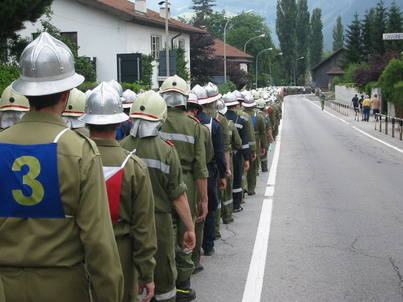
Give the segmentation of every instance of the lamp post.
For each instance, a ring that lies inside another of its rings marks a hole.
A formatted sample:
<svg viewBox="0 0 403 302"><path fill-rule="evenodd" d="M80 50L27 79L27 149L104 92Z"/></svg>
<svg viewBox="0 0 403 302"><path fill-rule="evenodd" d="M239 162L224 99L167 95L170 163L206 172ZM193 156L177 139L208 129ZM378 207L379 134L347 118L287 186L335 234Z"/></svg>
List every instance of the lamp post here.
<svg viewBox="0 0 403 302"><path fill-rule="evenodd" d="M257 90L258 87L258 59L260 55L264 52L273 50L273 48L266 48L268 49L264 49L259 52L256 57L256 75L255 84Z"/></svg>
<svg viewBox="0 0 403 302"><path fill-rule="evenodd" d="M271 61L269 56L269 65L270 79L270 85L272 85L272 76ZM281 51L278 55L278 56L282 56L283 54Z"/></svg>
<svg viewBox="0 0 403 302"><path fill-rule="evenodd" d="M168 78L170 75L170 60L169 41L169 6L170 4L168 0L167 0L157 3L160 5L165 4L165 45L166 65L166 77Z"/></svg>
<svg viewBox="0 0 403 302"><path fill-rule="evenodd" d="M294 67L294 86L297 86L296 79L296 71L297 65L299 60L301 60L305 58L304 56L297 58L295 62L296 62L295 66Z"/></svg>
<svg viewBox="0 0 403 302"><path fill-rule="evenodd" d="M233 19L231 18L232 19L228 19L224 27L224 83L228 82L227 81L227 64L226 47L226 33L229 22ZM245 12L245 14L255 11L253 10L249 10Z"/></svg>
<svg viewBox="0 0 403 302"><path fill-rule="evenodd" d="M260 38L262 38L266 36L265 34L261 34L261 35L250 38L245 44L244 47L244 51L246 54L246 48L248 43L255 39Z"/></svg>

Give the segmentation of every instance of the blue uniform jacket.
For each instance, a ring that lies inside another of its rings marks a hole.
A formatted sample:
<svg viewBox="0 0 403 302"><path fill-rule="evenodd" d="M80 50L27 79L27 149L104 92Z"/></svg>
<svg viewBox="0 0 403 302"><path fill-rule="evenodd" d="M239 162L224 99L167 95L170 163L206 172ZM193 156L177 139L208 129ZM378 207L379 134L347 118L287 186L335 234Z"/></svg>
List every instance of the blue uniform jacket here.
<svg viewBox="0 0 403 302"><path fill-rule="evenodd" d="M242 153L244 160L250 160L250 155L249 138L247 130L246 121L238 115L233 111L232 110L228 110L225 115L226 118L234 122L235 125L238 131L242 141L242 145L240 150L238 151L242 152Z"/></svg>

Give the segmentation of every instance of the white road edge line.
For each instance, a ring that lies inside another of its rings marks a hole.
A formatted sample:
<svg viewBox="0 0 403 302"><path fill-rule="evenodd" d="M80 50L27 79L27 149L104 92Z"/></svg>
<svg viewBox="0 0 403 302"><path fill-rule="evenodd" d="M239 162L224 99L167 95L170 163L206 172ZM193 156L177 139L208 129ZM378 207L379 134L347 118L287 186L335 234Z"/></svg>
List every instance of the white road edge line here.
<svg viewBox="0 0 403 302"><path fill-rule="evenodd" d="M345 123L346 124L351 125L353 129L376 141L381 143L388 147L389 147L401 153L403 153L403 150L388 143L384 141L373 136L365 131L362 130L355 126L352 126L352 125L341 118L338 117L326 111L324 111L324 112L333 117ZM308 99L307 98L303 98L307 101L313 105L321 109L320 106L314 103Z"/></svg>
<svg viewBox="0 0 403 302"><path fill-rule="evenodd" d="M377 138L362 130L354 126L352 126L352 128L361 133L372 139L381 143L401 153L403 153L403 150L392 145Z"/></svg>
<svg viewBox="0 0 403 302"><path fill-rule="evenodd" d="M269 239L271 223L273 203L273 199L264 199L263 202L257 231L253 251L243 295L242 302L260 302L264 278ZM266 188L266 194L273 196L279 158L281 142L281 137L283 122L279 125L279 135L276 143L275 150L269 176L268 183L269 187ZM284 102L283 104L283 113L284 111Z"/></svg>

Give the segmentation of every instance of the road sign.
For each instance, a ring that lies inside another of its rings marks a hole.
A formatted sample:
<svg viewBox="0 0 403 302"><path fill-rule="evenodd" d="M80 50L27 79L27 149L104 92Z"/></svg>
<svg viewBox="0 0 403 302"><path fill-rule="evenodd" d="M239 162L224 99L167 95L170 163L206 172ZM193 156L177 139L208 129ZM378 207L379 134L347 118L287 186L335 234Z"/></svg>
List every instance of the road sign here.
<svg viewBox="0 0 403 302"><path fill-rule="evenodd" d="M403 33L384 33L383 36L383 40L403 40Z"/></svg>

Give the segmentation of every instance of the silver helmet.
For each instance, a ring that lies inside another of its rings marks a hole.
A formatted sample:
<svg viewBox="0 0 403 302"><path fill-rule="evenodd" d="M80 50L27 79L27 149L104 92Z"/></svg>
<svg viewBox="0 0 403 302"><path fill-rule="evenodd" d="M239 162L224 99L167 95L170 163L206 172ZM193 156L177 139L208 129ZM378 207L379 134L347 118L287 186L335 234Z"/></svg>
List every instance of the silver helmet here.
<svg viewBox="0 0 403 302"><path fill-rule="evenodd" d="M21 77L13 83L12 87L15 92L27 96L37 96L53 94L70 90L78 86L84 81L84 77L75 72L74 61L73 55L69 48L62 42L45 32L41 34L24 49L20 59L20 63Z"/></svg>
<svg viewBox="0 0 403 302"><path fill-rule="evenodd" d="M207 95L207 99L203 102L200 104L205 104L212 103L216 101L222 97L222 96L219 92L219 91L218 87L214 84L210 82L205 86L203 87L205 88Z"/></svg>
<svg viewBox="0 0 403 302"><path fill-rule="evenodd" d="M223 96L223 100L225 103L227 107L239 105L239 102L236 97L234 93L230 92Z"/></svg>
<svg viewBox="0 0 403 302"><path fill-rule="evenodd" d="M217 102L217 108L220 114L225 115L228 110L224 100L223 99L219 99Z"/></svg>
<svg viewBox="0 0 403 302"><path fill-rule="evenodd" d="M235 96L236 100L241 101L245 100L244 99L244 95L243 97L242 93L237 90L236 89L233 93Z"/></svg>
<svg viewBox="0 0 403 302"><path fill-rule="evenodd" d="M123 108L118 94L115 89L114 89L104 82L103 82L98 86L97 86L89 96L86 103L85 114L80 117L79 119L87 124L100 125L117 124L125 121L129 119L129 116L123 113Z"/></svg>
<svg viewBox="0 0 403 302"><path fill-rule="evenodd" d="M121 97L123 92L123 89L120 83L119 83L115 80L111 80L106 83L109 84L109 86L116 90L116 91L119 95L119 97Z"/></svg>
<svg viewBox="0 0 403 302"><path fill-rule="evenodd" d="M191 91L191 92L197 96L198 104L200 105L208 103L206 101L208 97L207 92L205 88L199 85L195 85Z"/></svg>
<svg viewBox="0 0 403 302"><path fill-rule="evenodd" d="M133 91L129 89L128 89L124 91L122 95L122 104L124 109L131 108L132 105L136 99L137 98L137 94Z"/></svg>
<svg viewBox="0 0 403 302"><path fill-rule="evenodd" d="M246 94L244 98L244 101L242 102L242 106L248 108L257 106L256 105L256 103L254 98L253 95L249 94Z"/></svg>

